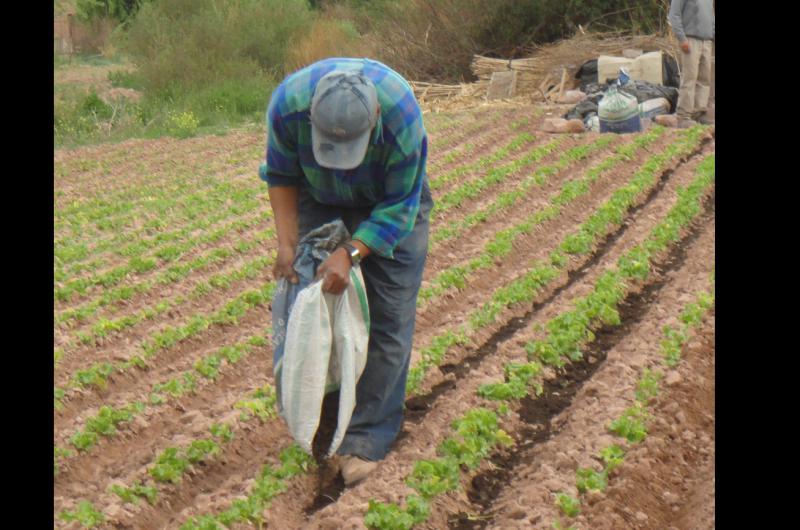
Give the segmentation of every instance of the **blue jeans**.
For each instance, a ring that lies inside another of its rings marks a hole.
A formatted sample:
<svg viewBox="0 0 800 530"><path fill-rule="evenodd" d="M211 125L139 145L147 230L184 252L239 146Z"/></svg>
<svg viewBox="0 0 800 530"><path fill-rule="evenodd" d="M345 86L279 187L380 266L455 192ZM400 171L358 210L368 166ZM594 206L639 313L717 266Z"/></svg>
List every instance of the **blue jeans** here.
<svg viewBox="0 0 800 530"><path fill-rule="evenodd" d="M427 179L421 191L420 207L413 231L399 242L394 252L394 259L387 259L372 253L360 263L366 287L371 323L366 367L356 387L356 405L345 437L338 451L339 455L354 455L374 461L383 459L399 433L402 424L406 382L410 360L415 323L417 295L420 287L428 248L429 216L433 203ZM319 203L304 189L300 187L298 203L299 238L313 229L340 217L352 235L360 223L370 215L372 207L360 208L336 207Z"/></svg>

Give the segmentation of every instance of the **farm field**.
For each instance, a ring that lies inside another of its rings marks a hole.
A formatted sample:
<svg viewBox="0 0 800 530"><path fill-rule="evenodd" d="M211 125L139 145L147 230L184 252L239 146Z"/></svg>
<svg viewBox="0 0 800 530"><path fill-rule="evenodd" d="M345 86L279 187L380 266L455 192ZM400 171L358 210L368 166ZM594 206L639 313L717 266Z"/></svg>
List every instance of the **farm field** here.
<svg viewBox="0 0 800 530"><path fill-rule="evenodd" d="M249 528L505 529L510 528L712 528L714 524L714 399L715 141L713 128L669 129L656 127L635 135L549 134L537 130L552 108L497 105L424 116L429 136L428 174L434 199L428 260L419 300L403 431L387 458L368 479L345 490L334 461L319 461L296 448L275 409L269 311L276 240L266 186L256 175L266 142L262 134L242 132L190 139L131 140L118 144L57 151L54 156L54 495L56 528L178 529Z"/></svg>

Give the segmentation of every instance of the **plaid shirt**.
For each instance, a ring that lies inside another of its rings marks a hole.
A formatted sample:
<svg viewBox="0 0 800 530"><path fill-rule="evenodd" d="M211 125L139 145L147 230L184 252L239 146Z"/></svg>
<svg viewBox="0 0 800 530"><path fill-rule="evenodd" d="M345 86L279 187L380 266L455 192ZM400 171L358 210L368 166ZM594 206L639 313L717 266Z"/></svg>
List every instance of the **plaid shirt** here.
<svg viewBox="0 0 800 530"><path fill-rule="evenodd" d="M266 163L260 164L259 177L271 186L307 186L312 197L320 203L346 207L373 206L370 217L360 224L353 236L379 255L390 259L399 241L413 230L419 207L427 154L427 138L420 109L410 86L400 75L381 63L372 60L335 58L322 60L288 76L275 90L267 111L267 137ZM313 156L311 140L310 106L315 87L320 78L334 70L360 70L375 86L382 114L374 129L364 161L357 168L350 170L334 170L321 167Z"/></svg>

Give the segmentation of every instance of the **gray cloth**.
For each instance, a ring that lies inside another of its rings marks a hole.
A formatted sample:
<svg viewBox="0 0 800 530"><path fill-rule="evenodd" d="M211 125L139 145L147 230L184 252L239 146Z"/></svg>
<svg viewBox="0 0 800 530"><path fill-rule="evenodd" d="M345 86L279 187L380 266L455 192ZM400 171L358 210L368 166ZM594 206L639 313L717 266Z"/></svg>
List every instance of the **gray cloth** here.
<svg viewBox="0 0 800 530"><path fill-rule="evenodd" d="M715 36L715 22L713 0L671 0L671 4L668 19L675 37L681 42L685 41L687 36L702 40L713 40Z"/></svg>

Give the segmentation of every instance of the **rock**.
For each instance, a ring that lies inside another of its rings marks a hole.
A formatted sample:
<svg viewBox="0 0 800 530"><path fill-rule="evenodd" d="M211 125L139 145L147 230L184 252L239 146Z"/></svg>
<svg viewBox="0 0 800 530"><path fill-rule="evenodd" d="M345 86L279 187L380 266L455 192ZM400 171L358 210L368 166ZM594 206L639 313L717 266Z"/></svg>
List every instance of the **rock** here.
<svg viewBox="0 0 800 530"><path fill-rule="evenodd" d="M665 127L673 127L671 128L677 127L677 116L673 114L665 114L661 115L656 115L653 119L656 123Z"/></svg>
<svg viewBox="0 0 800 530"><path fill-rule="evenodd" d="M543 132L556 133L582 133L585 129L582 121L578 119L570 120L566 120L562 118L546 118L540 128Z"/></svg>
<svg viewBox="0 0 800 530"><path fill-rule="evenodd" d="M670 371L665 378L665 382L667 386L674 386L682 381L682 377L679 372L675 371Z"/></svg>
<svg viewBox="0 0 800 530"><path fill-rule="evenodd" d="M675 415L675 419L681 424L686 423L686 416L684 412L680 411Z"/></svg>
<svg viewBox="0 0 800 530"><path fill-rule="evenodd" d="M552 478L547 480L542 483L543 486L552 492L557 492L563 490L565 486L564 482L556 478Z"/></svg>
<svg viewBox="0 0 800 530"><path fill-rule="evenodd" d="M112 519L116 519L121 511L121 506L115 503L111 503L113 504L108 505L104 510L105 515Z"/></svg>
<svg viewBox="0 0 800 530"><path fill-rule="evenodd" d="M695 433L689 430L687 430L683 432L682 437L684 440L689 441L694 440L696 437Z"/></svg>
<svg viewBox="0 0 800 530"><path fill-rule="evenodd" d="M353 517L349 519L345 522L344 528L348 530L363 530L367 528L364 524L363 517L358 517Z"/></svg>
<svg viewBox="0 0 800 530"><path fill-rule="evenodd" d="M638 511L637 513L636 511L635 517L638 521L643 522L647 521L648 517L646 514L640 511Z"/></svg>
<svg viewBox="0 0 800 530"><path fill-rule="evenodd" d="M561 97L558 101L559 103L568 104L575 104L585 99L586 99L587 95L583 92L579 90L567 90Z"/></svg>
<svg viewBox="0 0 800 530"><path fill-rule="evenodd" d="M508 515L509 518L518 520L523 519L525 518L527 514L524 510L520 509L510 512Z"/></svg>
<svg viewBox="0 0 800 530"><path fill-rule="evenodd" d="M341 519L335 518L330 518L326 517L318 523L319 530L336 530L341 529L344 523Z"/></svg>
<svg viewBox="0 0 800 530"><path fill-rule="evenodd" d="M665 491L662 496L665 502L666 502L671 505L674 505L678 503L680 499L678 495L673 493L669 491Z"/></svg>
<svg viewBox="0 0 800 530"><path fill-rule="evenodd" d="M556 456L556 464L557 468L562 469L570 469L574 467L574 462L566 453L562 452L558 452L555 456Z"/></svg>
<svg viewBox="0 0 800 530"><path fill-rule="evenodd" d="M590 506L595 504L604 498L604 494L602 492L595 490L589 490L585 495L587 501Z"/></svg>

